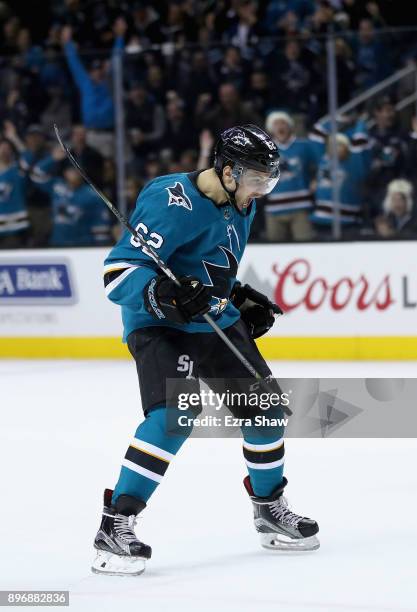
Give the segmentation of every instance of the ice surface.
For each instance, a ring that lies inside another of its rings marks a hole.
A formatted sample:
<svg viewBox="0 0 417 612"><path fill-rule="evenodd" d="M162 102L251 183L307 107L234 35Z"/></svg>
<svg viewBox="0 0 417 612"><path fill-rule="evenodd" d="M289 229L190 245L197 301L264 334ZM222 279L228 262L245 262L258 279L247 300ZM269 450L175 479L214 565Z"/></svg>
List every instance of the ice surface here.
<svg viewBox="0 0 417 612"><path fill-rule="evenodd" d="M319 520L321 549L314 553L279 554L261 549L251 519L251 505L241 484L245 472L239 439L193 439L181 450L138 524L139 536L153 547L153 556L144 575L135 579L91 575L92 542L99 523L102 489L113 486L127 445L141 417L135 366L130 362L66 361L0 361L1 420L0 437L1 502L0 519L0 589L70 589L70 610L103 611L235 612L282 611L417 611L417 492L417 440L342 440L288 440L286 446L286 474L289 480L287 493L294 510ZM275 363L273 369L275 376L324 376L413 377L417 373L416 363Z"/></svg>

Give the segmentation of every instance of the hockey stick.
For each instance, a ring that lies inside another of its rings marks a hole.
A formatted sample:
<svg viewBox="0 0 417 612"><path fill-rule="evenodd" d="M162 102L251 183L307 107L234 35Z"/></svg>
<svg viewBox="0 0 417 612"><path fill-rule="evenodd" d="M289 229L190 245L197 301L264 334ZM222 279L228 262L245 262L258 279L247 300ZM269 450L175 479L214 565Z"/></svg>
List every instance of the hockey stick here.
<svg viewBox="0 0 417 612"><path fill-rule="evenodd" d="M54 123L54 130L58 141L72 165L75 167L86 182L96 193L103 201L111 211L133 236L146 250L146 254L150 255L158 266L178 287L182 285L171 270L151 247L147 243L143 236L132 226L128 220L114 205L100 189L95 186L78 162L67 145L62 140L58 127ZM261 375L230 340L210 316L208 313L202 315L205 320L246 368L251 375L257 379L265 380Z"/></svg>

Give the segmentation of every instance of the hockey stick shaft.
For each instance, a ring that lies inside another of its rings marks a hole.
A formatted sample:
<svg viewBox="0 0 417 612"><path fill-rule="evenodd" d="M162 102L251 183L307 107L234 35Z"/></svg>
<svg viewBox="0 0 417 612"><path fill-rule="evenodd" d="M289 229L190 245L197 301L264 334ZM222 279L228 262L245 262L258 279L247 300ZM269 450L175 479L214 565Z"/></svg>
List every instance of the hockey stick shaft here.
<svg viewBox="0 0 417 612"><path fill-rule="evenodd" d="M132 226L128 220L114 205L100 189L94 185L94 184L85 172L67 145L62 140L58 127L54 123L54 130L59 143L69 160L87 183L103 201L120 222L141 245L152 258L158 266L177 286L182 286L175 275L154 250L151 246L148 245L144 237ZM203 315L205 320L241 362L252 376L258 379L263 378L239 350L230 340L223 331L207 313Z"/></svg>

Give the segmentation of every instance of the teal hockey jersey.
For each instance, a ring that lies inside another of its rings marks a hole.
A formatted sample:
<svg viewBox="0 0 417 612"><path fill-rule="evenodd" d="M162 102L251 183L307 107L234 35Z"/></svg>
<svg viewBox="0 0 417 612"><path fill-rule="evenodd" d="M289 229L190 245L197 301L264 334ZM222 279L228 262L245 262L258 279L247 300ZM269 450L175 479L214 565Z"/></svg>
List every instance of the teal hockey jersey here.
<svg viewBox="0 0 417 612"><path fill-rule="evenodd" d="M228 299L236 278L238 266L246 246L256 206L254 200L248 208L246 215L240 214L229 203L219 206L201 192L195 183L199 172L174 174L158 177L146 185L139 196L129 222L146 238L147 242L178 277L189 275L198 277L211 291L212 296L210 314L221 328L227 328L239 319L239 312ZM104 275L106 295L113 302L121 306L124 329L124 341L134 329L151 326L167 326L189 332L211 332L212 328L200 316L187 324L182 325L163 319L157 320L146 311L144 304L143 289L151 279L161 273L153 259L131 234L126 231L105 260Z"/></svg>

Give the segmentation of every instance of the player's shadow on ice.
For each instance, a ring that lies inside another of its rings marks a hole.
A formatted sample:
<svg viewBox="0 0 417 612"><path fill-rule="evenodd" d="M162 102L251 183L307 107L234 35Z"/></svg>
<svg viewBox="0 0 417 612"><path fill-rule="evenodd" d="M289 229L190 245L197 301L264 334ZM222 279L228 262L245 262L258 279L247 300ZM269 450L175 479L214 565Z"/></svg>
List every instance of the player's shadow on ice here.
<svg viewBox="0 0 417 612"><path fill-rule="evenodd" d="M272 556L278 558L288 557L299 558L309 556L316 551L274 551L263 549L244 553L237 553L216 557L211 555L206 559L202 558L198 561L182 562L158 565L153 566L148 562L146 570L142 577L148 579L164 577L170 577L174 578L180 574L185 573L188 575L193 572L204 573L204 571L213 568L219 569L223 567L231 568L241 566L247 564L253 564L255 560L259 563L263 558L270 564Z"/></svg>

